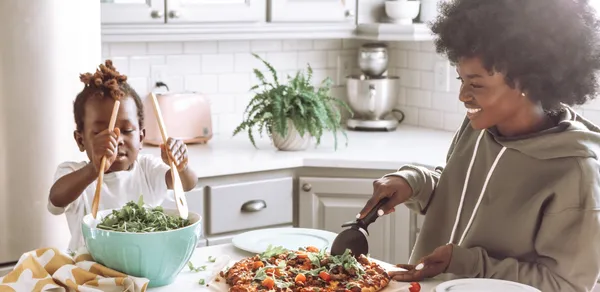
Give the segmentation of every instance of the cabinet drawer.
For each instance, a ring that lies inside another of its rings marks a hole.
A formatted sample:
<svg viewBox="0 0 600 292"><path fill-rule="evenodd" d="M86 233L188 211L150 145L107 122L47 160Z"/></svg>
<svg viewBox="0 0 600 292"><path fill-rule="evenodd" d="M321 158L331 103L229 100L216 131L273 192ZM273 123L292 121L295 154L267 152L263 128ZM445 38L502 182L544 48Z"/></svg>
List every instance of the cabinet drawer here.
<svg viewBox="0 0 600 292"><path fill-rule="evenodd" d="M207 224L207 234L215 234L288 223L293 222L293 181L292 177L281 178L223 185L207 187L208 200L207 205L208 216L210 217Z"/></svg>

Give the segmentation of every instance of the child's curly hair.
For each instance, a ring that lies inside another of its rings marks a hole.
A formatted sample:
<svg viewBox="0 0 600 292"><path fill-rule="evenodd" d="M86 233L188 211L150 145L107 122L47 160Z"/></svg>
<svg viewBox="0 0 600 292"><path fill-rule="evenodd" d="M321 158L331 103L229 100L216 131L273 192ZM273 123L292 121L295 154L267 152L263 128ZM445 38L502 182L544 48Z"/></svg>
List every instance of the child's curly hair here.
<svg viewBox="0 0 600 292"><path fill-rule="evenodd" d="M74 117L76 125L76 130L79 132L83 131L84 125L85 105L88 100L93 97L103 98L108 97L118 100L127 97L132 97L136 105L140 129L142 129L144 120L143 104L140 97L135 91L127 82L127 76L119 73L113 65L112 60L106 60L105 64L101 64L94 74L88 73L80 74L80 79L85 85L84 89L78 94L74 102Z"/></svg>

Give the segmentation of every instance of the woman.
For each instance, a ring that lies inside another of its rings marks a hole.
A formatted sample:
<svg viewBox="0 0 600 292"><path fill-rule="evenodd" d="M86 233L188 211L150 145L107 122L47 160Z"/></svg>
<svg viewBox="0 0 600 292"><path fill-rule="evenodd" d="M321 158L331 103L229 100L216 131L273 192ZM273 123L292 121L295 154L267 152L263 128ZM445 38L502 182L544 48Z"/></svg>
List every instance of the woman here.
<svg viewBox="0 0 600 292"><path fill-rule="evenodd" d="M389 214L397 204L404 203L411 209L426 215L421 233L416 243L409 265L403 265L409 272L392 273L394 280L413 281L448 273L460 277L498 278L524 283L545 291L591 291L598 278L600 266L600 129L574 112L568 105L582 104L594 97L598 89L597 71L600 67L600 26L595 14L585 0L456 0L442 4L439 17L432 26L437 52L445 54L456 67L458 77L462 82L459 98L466 108L466 119L455 135L447 156L447 166L434 171L408 164L374 182L374 194L358 216L363 216L383 197L391 199L381 210Z"/></svg>

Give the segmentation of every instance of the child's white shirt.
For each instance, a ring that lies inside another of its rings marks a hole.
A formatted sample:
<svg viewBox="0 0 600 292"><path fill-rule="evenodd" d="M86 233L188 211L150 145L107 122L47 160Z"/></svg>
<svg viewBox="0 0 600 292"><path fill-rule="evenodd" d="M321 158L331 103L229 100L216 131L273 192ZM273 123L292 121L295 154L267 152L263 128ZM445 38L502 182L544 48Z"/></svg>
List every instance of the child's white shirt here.
<svg viewBox="0 0 600 292"><path fill-rule="evenodd" d="M104 174L98 210L115 209L121 208L129 201L138 201L139 197L143 196L144 203L152 207L161 205L166 198L173 201L171 193L167 188L166 181L166 174L169 168L161 159L150 155L139 154L132 168L128 171L121 171ZM63 208L55 206L48 200L48 210L55 215L65 213L71 234L71 238L68 250L75 251L84 244L81 224L85 215L91 213L91 207L96 187L96 181L93 181L75 201ZM88 162L64 162L59 165L54 178L55 182L63 176L83 168Z"/></svg>

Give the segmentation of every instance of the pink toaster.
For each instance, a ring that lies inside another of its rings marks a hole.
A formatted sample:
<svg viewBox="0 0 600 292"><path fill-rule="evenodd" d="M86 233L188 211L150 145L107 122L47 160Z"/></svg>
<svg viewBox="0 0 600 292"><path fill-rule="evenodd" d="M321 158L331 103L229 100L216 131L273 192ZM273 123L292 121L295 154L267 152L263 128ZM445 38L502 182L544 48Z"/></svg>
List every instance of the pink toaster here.
<svg viewBox="0 0 600 292"><path fill-rule="evenodd" d="M167 133L171 137L182 140L185 144L205 144L213 137L210 103L207 97L200 94L191 92L177 93L166 92L164 93L155 93L158 104L161 110ZM156 146L163 143L158 124L150 97L144 100L144 121L146 132L145 143Z"/></svg>

